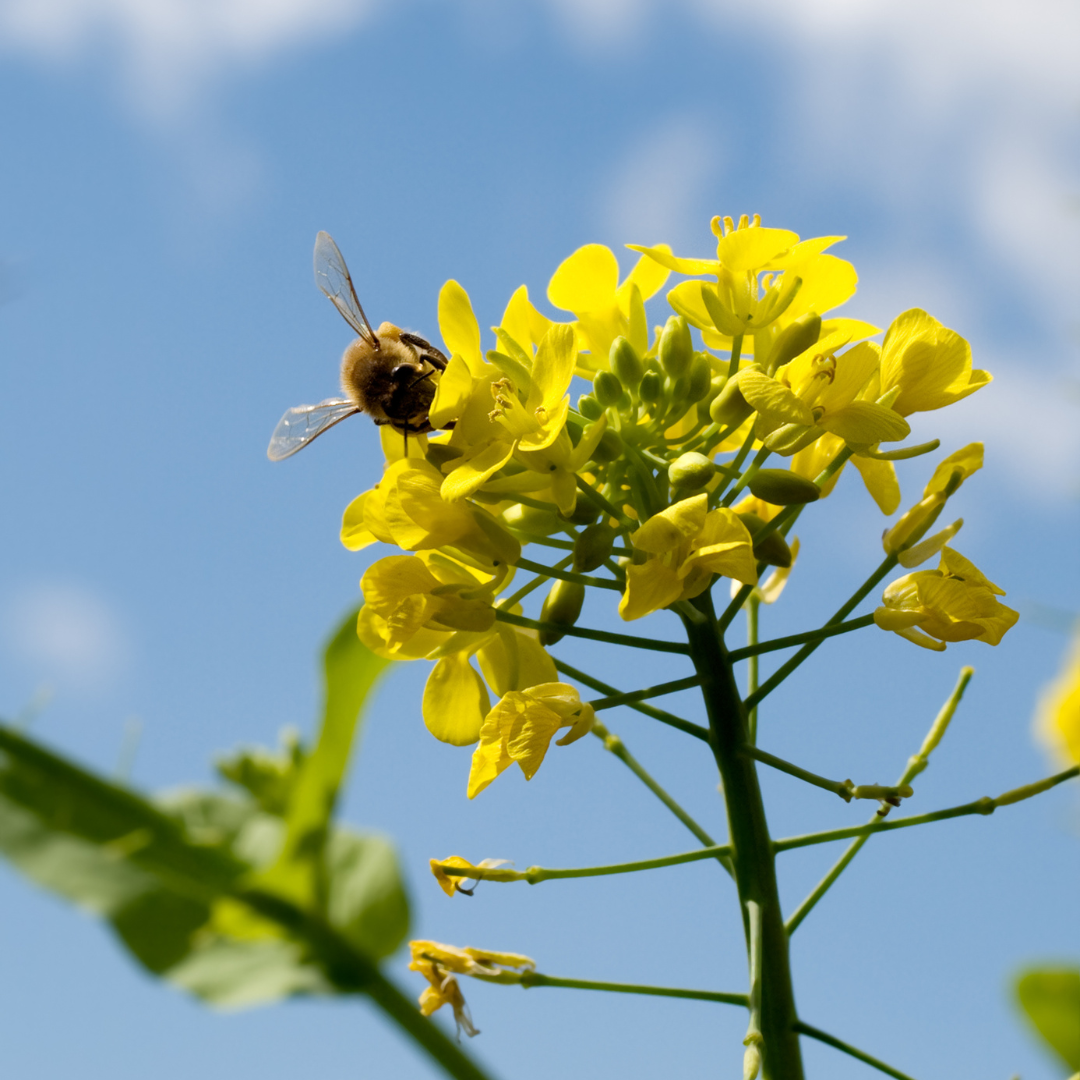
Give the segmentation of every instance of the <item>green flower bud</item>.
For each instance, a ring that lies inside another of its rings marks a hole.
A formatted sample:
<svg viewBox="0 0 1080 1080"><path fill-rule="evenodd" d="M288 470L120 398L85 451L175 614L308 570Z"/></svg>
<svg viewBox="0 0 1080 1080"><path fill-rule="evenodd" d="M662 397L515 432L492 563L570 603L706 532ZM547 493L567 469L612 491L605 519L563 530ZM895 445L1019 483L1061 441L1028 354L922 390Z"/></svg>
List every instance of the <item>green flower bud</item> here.
<svg viewBox="0 0 1080 1080"><path fill-rule="evenodd" d="M640 384L645 371L644 366L636 351L626 338L619 336L613 341L609 355L609 361L610 369L620 381L624 387L632 391Z"/></svg>
<svg viewBox="0 0 1080 1080"><path fill-rule="evenodd" d="M774 530L758 543L753 543L753 553L758 560L777 567L788 568L792 565L792 554L786 540L779 532ZM737 514L753 537L767 524L758 515L748 512Z"/></svg>
<svg viewBox="0 0 1080 1080"><path fill-rule="evenodd" d="M614 461L621 457L623 452L623 445L621 437L609 427L603 434L597 447L593 454L593 460L602 464Z"/></svg>
<svg viewBox="0 0 1080 1080"><path fill-rule="evenodd" d="M610 555L617 532L606 523L600 522L590 526L581 532L576 539L573 551L573 568L576 572L587 573L600 567Z"/></svg>
<svg viewBox="0 0 1080 1080"><path fill-rule="evenodd" d="M659 359L665 371L673 377L677 377L685 373L689 367L693 356L693 347L689 327L685 318L681 316L670 316L667 321L661 336L659 348Z"/></svg>
<svg viewBox="0 0 1080 1080"><path fill-rule="evenodd" d="M561 522L570 522L576 525L588 525L597 520L599 516L599 511L593 503L583 497L576 499L575 508L569 515L559 514Z"/></svg>
<svg viewBox="0 0 1080 1080"><path fill-rule="evenodd" d="M710 406L710 418L722 428L735 427L742 424L754 411L753 407L747 402L739 389L737 378L730 378L725 384Z"/></svg>
<svg viewBox="0 0 1080 1080"><path fill-rule="evenodd" d="M770 450L783 456L790 456L816 441L823 433L823 429L813 425L809 426L791 423L783 425L772 432L764 439L764 443Z"/></svg>
<svg viewBox="0 0 1080 1080"><path fill-rule="evenodd" d="M712 377L712 368L705 354L699 353L694 356L690 368L688 380L687 400L692 403L700 401L709 395Z"/></svg>
<svg viewBox="0 0 1080 1080"><path fill-rule="evenodd" d="M651 404L660 401L663 395L663 380L659 373L652 371L646 371L641 381L639 389L639 395L642 400Z"/></svg>
<svg viewBox="0 0 1080 1080"><path fill-rule="evenodd" d="M817 501L821 495L821 491L814 482L789 470L775 469L760 469L750 480L747 486L754 496L764 501L778 506L799 505Z"/></svg>
<svg viewBox="0 0 1080 1080"><path fill-rule="evenodd" d="M569 582L559 579L554 582L542 606L540 621L553 623L565 626L573 626L580 615L585 597L585 586L579 583ZM540 630L538 634L540 644L546 647L557 643L565 635L556 632Z"/></svg>
<svg viewBox="0 0 1080 1080"><path fill-rule="evenodd" d="M594 379L594 396L603 408L617 404L623 396L624 391L621 382L612 372L602 371L597 373Z"/></svg>
<svg viewBox="0 0 1080 1080"><path fill-rule="evenodd" d="M668 467L668 478L671 486L681 492L689 492L705 487L715 474L715 466L707 457L700 453L691 451L683 454Z"/></svg>
<svg viewBox="0 0 1080 1080"><path fill-rule="evenodd" d="M778 335L768 356L767 373L772 374L781 366L811 347L819 340L821 328L821 317L814 313L806 313L788 326Z"/></svg>
<svg viewBox="0 0 1080 1080"><path fill-rule="evenodd" d="M566 524L560 520L553 506L550 511L517 504L506 509L501 516L509 528L532 534L545 536L562 531Z"/></svg>
<svg viewBox="0 0 1080 1080"><path fill-rule="evenodd" d="M687 376L683 375L675 379L672 387L671 394L672 400L678 402L684 401L687 397L689 389L689 380Z"/></svg>
<svg viewBox="0 0 1080 1080"><path fill-rule="evenodd" d="M603 408L594 396L585 394L580 396L577 403L577 411L583 416L592 421L598 420L603 413Z"/></svg>

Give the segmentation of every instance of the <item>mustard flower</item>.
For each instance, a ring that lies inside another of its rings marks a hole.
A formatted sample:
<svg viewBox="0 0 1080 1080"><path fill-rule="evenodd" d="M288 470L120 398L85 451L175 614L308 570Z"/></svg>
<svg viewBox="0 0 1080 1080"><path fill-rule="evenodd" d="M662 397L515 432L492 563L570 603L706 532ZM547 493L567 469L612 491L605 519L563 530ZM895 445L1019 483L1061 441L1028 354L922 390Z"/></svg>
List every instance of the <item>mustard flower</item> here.
<svg viewBox="0 0 1080 1080"><path fill-rule="evenodd" d="M581 702L577 690L567 684L551 681L524 690L507 692L485 718L480 731L480 742L473 755L467 793L471 800L516 761L527 779L531 779L542 763L555 733L565 726L571 730L555 744L568 745L591 731L595 713L590 705Z"/></svg>
<svg viewBox="0 0 1080 1080"><path fill-rule="evenodd" d="M727 508L707 509L708 495L702 493L677 502L649 519L629 537L635 548L647 556L644 562L627 565L627 587L619 606L620 617L629 622L683 599L693 598L707 589L715 573L726 575L746 584L756 584L758 579L750 534L735 512Z"/></svg>
<svg viewBox="0 0 1080 1080"><path fill-rule="evenodd" d="M1072 638L1063 667L1057 678L1045 689L1039 701L1036 719L1036 730L1040 738L1055 757L1065 764L1080 764L1080 631L1076 631Z"/></svg>
<svg viewBox="0 0 1080 1080"><path fill-rule="evenodd" d="M918 645L937 651L944 651L947 642L979 640L995 646L1018 619L1018 613L997 601L996 596L1005 595L1004 591L984 577L974 565L958 553L946 546L942 550L938 569L911 573L891 583L883 593L883 605L874 611L874 621L881 629L893 631Z"/></svg>

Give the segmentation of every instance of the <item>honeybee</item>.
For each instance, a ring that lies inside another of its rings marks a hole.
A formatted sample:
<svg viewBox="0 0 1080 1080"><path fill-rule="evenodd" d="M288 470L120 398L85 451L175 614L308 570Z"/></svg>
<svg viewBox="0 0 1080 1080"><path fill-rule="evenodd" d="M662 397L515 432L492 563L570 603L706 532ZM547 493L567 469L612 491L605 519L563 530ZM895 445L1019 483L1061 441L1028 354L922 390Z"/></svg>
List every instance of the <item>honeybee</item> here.
<svg viewBox="0 0 1080 1080"><path fill-rule="evenodd" d="M377 425L390 425L405 436L432 431L428 413L435 393L434 376L447 368L447 357L423 338L385 321L374 331L358 300L346 263L333 239L325 231L318 232L314 252L315 282L359 336L345 349L341 363L341 386L344 397L327 399L316 405L304 405L288 409L275 428L266 453L272 462L293 455L331 427L350 416L362 412L370 415Z"/></svg>

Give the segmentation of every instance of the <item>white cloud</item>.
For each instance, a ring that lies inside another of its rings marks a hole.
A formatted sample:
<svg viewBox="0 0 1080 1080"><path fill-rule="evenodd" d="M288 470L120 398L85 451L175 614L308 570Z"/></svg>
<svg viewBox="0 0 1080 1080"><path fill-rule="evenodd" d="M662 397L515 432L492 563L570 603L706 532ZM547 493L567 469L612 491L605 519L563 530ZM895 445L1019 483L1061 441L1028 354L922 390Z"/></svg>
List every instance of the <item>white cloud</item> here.
<svg viewBox="0 0 1080 1080"><path fill-rule="evenodd" d="M629 239L648 244L666 242L677 245L695 242L701 224L690 215L716 162L709 149L710 135L690 118L673 118L642 136L618 162L600 196L600 216L607 233L622 240Z"/></svg>
<svg viewBox="0 0 1080 1080"><path fill-rule="evenodd" d="M0 40L8 50L16 48L58 61L74 58L88 49L104 44L117 53L132 104L149 117L165 118L183 111L208 81L232 66L261 62L273 55L354 27L372 12L376 0L0 0Z"/></svg>
<svg viewBox="0 0 1080 1080"><path fill-rule="evenodd" d="M6 653L19 665L30 669L34 677L63 684L78 690L98 690L112 683L123 671L129 659L130 647L117 614L105 599L95 592L82 586L53 582L28 586L10 598L0 614L0 636Z"/></svg>

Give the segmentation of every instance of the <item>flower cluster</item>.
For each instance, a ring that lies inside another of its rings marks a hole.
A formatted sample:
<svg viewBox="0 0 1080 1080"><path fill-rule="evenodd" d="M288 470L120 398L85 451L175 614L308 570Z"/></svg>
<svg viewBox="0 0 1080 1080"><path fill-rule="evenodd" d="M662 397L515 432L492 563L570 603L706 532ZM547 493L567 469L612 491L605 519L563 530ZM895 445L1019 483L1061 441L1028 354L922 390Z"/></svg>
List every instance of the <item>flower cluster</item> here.
<svg viewBox="0 0 1080 1080"><path fill-rule="evenodd" d="M801 238L745 218L712 220L716 258L679 258L666 246L634 247L639 261L622 281L615 254L598 244L583 246L555 269L546 297L562 320L541 313L523 285L514 292L486 350L469 295L449 280L439 294L438 321L449 363L440 376L429 413L434 435L385 438L386 467L377 485L354 500L343 515L342 542L353 551L379 541L403 552L376 561L363 576L359 637L381 657L434 660L423 698L424 722L436 738L459 746L477 743L467 788L472 798L514 763L531 779L560 729L564 746L591 730L594 709L565 681L547 648L575 629L589 584L618 594L618 615L630 622L662 609L681 610L723 577L760 599L775 600L791 567L798 542L787 535L804 506L829 495L849 460L883 513L893 514L902 502L894 462L937 446L888 448L909 436L908 415L949 406L989 383L963 338L920 309L901 313L876 344L877 326L833 313L856 292L855 267L828 251L843 237ZM950 496L982 462L977 444L943 461L920 501L885 534L886 554L907 569L940 552L940 568L911 573L887 587L877 624L929 648L972 638L995 644L1016 617L996 599L1002 592L948 545L962 523L924 539ZM684 278L665 294L673 314L651 330L645 307L674 273ZM524 617L520 601L543 585L549 588L539 622ZM522 555L527 544L556 554L557 563L535 562ZM570 388L576 376L586 389L571 407ZM759 574L777 567L769 585L759 585Z"/></svg>

